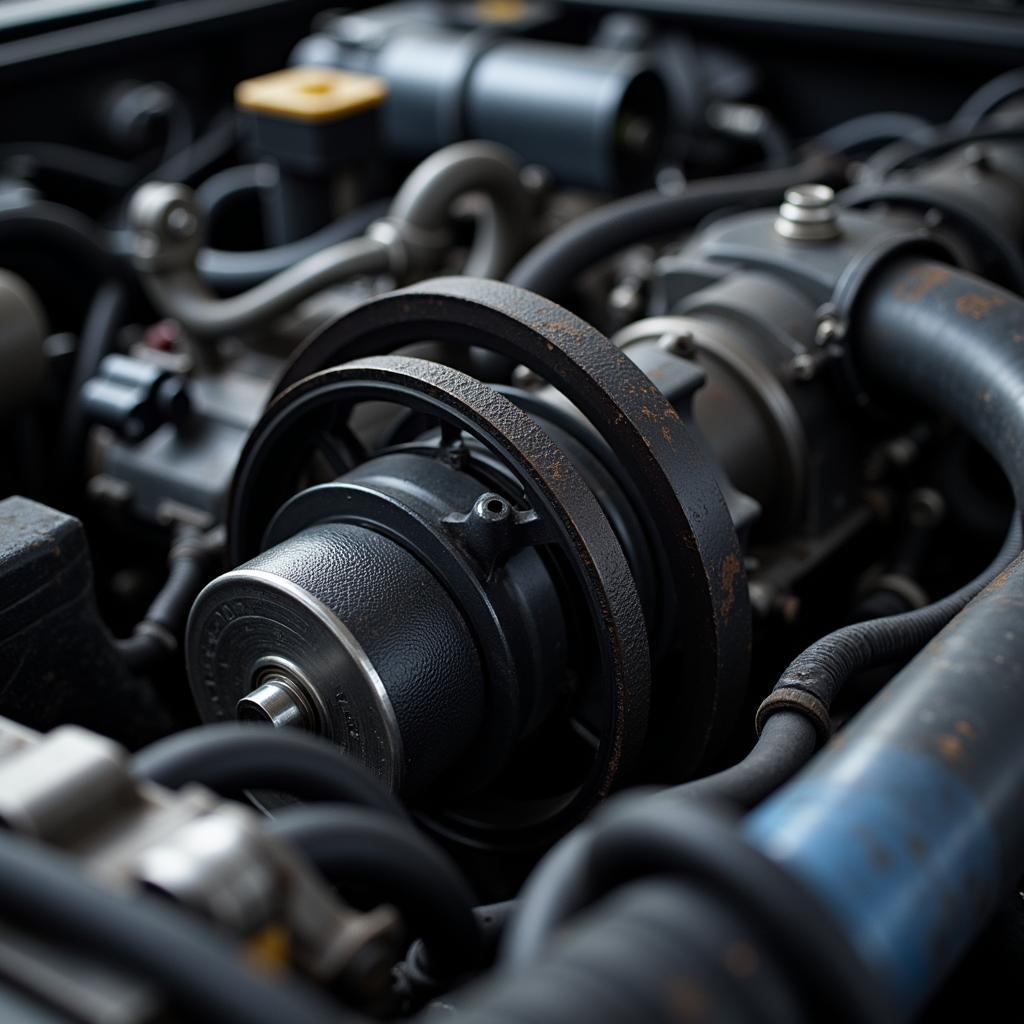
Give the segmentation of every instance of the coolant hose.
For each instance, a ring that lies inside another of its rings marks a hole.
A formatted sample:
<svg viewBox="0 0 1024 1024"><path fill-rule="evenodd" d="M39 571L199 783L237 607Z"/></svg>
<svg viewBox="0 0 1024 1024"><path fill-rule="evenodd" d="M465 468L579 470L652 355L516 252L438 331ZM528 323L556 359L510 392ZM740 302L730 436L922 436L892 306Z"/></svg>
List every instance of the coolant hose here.
<svg viewBox="0 0 1024 1024"><path fill-rule="evenodd" d="M850 352L875 389L911 397L959 422L972 437L993 456L1009 480L1019 510L1024 508L1024 300L974 275L934 261L918 260L896 263L875 275L858 301Z"/></svg>

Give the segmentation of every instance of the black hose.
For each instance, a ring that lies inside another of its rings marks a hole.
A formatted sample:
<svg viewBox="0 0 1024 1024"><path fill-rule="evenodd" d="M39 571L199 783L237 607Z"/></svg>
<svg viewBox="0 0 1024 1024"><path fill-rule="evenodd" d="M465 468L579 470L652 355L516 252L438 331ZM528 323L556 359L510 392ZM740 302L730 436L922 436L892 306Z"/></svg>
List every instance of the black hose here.
<svg viewBox="0 0 1024 1024"><path fill-rule="evenodd" d="M88 380L95 375L103 358L113 350L119 328L123 325L128 297L127 286L115 277L103 283L94 296L78 338L66 399L60 435L65 472L70 475L79 472L85 424L81 400L81 390Z"/></svg>
<svg viewBox="0 0 1024 1024"><path fill-rule="evenodd" d="M515 911L507 923L500 947L500 960L512 964L526 963L533 960L559 926L590 901L591 893L584 868L593 830L584 825L576 828L553 847L533 870L518 895Z"/></svg>
<svg viewBox="0 0 1024 1024"><path fill-rule="evenodd" d="M818 736L814 723L798 712L781 709L768 718L754 747L740 762L714 774L666 789L657 796L673 799L694 799L718 802L745 809L753 808L791 778L811 757L816 749Z"/></svg>
<svg viewBox="0 0 1024 1024"><path fill-rule="evenodd" d="M758 724L764 727L755 753L765 739L767 727L776 716L777 711L787 709L795 694L808 694L828 712L841 690L853 676L869 669L907 659L921 649L942 629L1020 553L1022 542L1021 520L1019 514L1014 514L1008 533L995 559L980 575L946 597L918 609L847 625L818 640L791 662L758 713ZM819 730L823 735L825 722ZM792 710L784 717L791 718Z"/></svg>
<svg viewBox="0 0 1024 1024"><path fill-rule="evenodd" d="M237 130L234 111L228 110L218 115L211 121L206 130L189 144L164 160L140 181L167 181L189 183L202 175L229 155L237 142Z"/></svg>
<svg viewBox="0 0 1024 1024"><path fill-rule="evenodd" d="M1018 510L1024 510L1024 299L969 273L932 261L901 261L883 269L869 281L858 302L851 326L850 350L866 382L876 390L878 399L895 392L903 402L906 395L959 422L1001 467L1012 488Z"/></svg>
<svg viewBox="0 0 1024 1024"><path fill-rule="evenodd" d="M878 151L865 162L865 167L875 179L884 178L910 164L941 156L956 148L977 143L1006 141L1024 144L1024 131L1020 128L992 128L968 132L947 130L939 130L935 141L927 141L920 145L902 142L897 142Z"/></svg>
<svg viewBox="0 0 1024 1024"><path fill-rule="evenodd" d="M740 204L755 206L775 201L785 189L803 182L834 178L837 166L832 159L813 158L793 167L730 177L701 180L688 185L682 193L669 195L654 191L644 192L609 203L572 221L529 251L512 269L505 279L511 283L556 300L562 297L577 276L598 262L633 244L684 231L725 206Z"/></svg>
<svg viewBox="0 0 1024 1024"><path fill-rule="evenodd" d="M1019 67L1010 70L988 81L971 95L956 112L950 122L953 127L961 131L968 132L973 130L1000 105L1024 92L1024 68Z"/></svg>
<svg viewBox="0 0 1024 1024"><path fill-rule="evenodd" d="M472 970L481 961L482 933L473 912L473 893L449 857L404 821L368 808L320 804L313 806L286 809L276 814L266 827L272 835L301 851L343 895L351 885L368 890L371 896L396 906L413 937L422 938L428 956L426 967L432 975L450 977Z"/></svg>
<svg viewBox="0 0 1024 1024"><path fill-rule="evenodd" d="M175 789L191 782L201 783L229 798L244 798L246 791L264 789L281 791L302 800L357 804L382 811L405 820L407 814L398 802L371 774L324 739L293 729L277 729L263 724L217 723L184 731L147 746L132 759L132 774L137 778L144 778Z"/></svg>
<svg viewBox="0 0 1024 1024"><path fill-rule="evenodd" d="M43 141L27 141L0 144L0 163L24 159L44 170L91 183L111 191L120 192L131 187L138 180L140 173L136 164L113 157L62 144Z"/></svg>
<svg viewBox="0 0 1024 1024"><path fill-rule="evenodd" d="M253 163L230 166L203 180L195 189L195 198L207 223L211 225L223 205L232 203L237 199L249 194L258 193L273 188L279 178L277 168L271 163Z"/></svg>
<svg viewBox="0 0 1024 1024"><path fill-rule="evenodd" d="M376 200L369 202L305 238L280 246L250 251L234 251L202 248L197 257L197 270L207 284L222 292L236 292L250 288L283 271L306 258L330 246L362 235L371 224L386 214L390 204L390 200Z"/></svg>
<svg viewBox="0 0 1024 1024"><path fill-rule="evenodd" d="M202 534L194 530L180 532L170 551L168 577L149 607L141 622L136 625L131 636L117 641L118 648L131 671L143 673L177 650L192 605L202 588L209 580L211 564L222 548L222 538L218 531Z"/></svg>
<svg viewBox="0 0 1024 1024"><path fill-rule="evenodd" d="M74 257L78 263L100 277L127 277L130 265L123 259L109 250L104 236L90 219L74 210L56 203L38 201L23 205L0 209L0 247L6 250L23 247L36 249L54 247Z"/></svg>
<svg viewBox="0 0 1024 1024"><path fill-rule="evenodd" d="M912 135L921 137L923 142L936 133L937 129L927 121L915 115L898 111L878 111L854 117L830 128L814 138L811 144L836 153L844 153L859 149L871 143L902 139Z"/></svg>
<svg viewBox="0 0 1024 1024"><path fill-rule="evenodd" d="M82 952L86 956L152 985L191 1020L220 1024L239 1021L248 1024L336 1024L353 1019L314 991L285 978L271 980L269 975L246 967L240 951L215 931L170 905L133 892L120 895L97 888L72 860L46 847L5 832L0 833L0 919Z"/></svg>

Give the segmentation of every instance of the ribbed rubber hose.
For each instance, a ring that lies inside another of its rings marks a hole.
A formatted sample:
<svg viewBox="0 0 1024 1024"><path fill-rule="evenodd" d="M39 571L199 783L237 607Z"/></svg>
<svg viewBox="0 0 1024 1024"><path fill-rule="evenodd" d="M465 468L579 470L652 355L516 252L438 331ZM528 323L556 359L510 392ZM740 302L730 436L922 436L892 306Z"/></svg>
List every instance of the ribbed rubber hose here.
<svg viewBox="0 0 1024 1024"><path fill-rule="evenodd" d="M774 695L784 691L796 691L809 694L829 709L843 687L855 675L869 669L904 660L919 651L1001 572L1009 565L1021 550L1022 536L1020 516L1016 514L998 554L984 572L954 592L926 606L910 611L851 624L829 634L814 643L789 664L773 690ZM764 741L768 725L779 709L772 713L770 705L763 705L761 717L765 730L760 737Z"/></svg>
<svg viewBox="0 0 1024 1024"><path fill-rule="evenodd" d="M730 205L763 205L777 200L786 189L801 183L834 178L838 166L832 158L817 157L786 169L695 181L678 194L665 194L655 191L642 192L604 205L572 221L529 251L508 273L506 281L556 300L564 295L575 278L598 262L632 245L681 232L694 227L702 218Z"/></svg>

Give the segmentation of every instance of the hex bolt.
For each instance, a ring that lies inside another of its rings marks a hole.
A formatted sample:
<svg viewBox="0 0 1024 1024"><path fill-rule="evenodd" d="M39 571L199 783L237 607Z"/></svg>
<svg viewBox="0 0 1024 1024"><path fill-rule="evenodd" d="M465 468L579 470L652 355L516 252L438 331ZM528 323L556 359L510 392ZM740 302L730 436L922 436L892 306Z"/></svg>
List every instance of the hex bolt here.
<svg viewBox="0 0 1024 1024"><path fill-rule="evenodd" d="M774 225L775 232L786 240L815 242L832 240L840 235L834 190L824 184L803 184L787 190Z"/></svg>

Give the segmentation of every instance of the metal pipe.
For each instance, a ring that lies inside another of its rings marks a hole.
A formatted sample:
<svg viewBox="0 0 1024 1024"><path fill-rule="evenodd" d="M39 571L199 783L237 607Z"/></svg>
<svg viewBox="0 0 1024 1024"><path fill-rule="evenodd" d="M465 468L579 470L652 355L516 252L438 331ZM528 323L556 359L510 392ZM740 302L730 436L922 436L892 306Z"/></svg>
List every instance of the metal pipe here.
<svg viewBox="0 0 1024 1024"><path fill-rule="evenodd" d="M1024 707L1024 561L1021 556L963 611L799 777L747 817L746 837L809 888L841 923L850 942L880 986L887 987L909 1018L963 953L1024 868L1024 746L1019 737Z"/></svg>
<svg viewBox="0 0 1024 1024"><path fill-rule="evenodd" d="M414 170L393 201L386 219L370 226L366 234L320 250L241 294L221 299L212 294L196 271L202 243L202 215L193 192L183 185L154 183L140 189L131 200L130 221L134 236L133 262L153 303L163 314L173 317L195 335L205 337L249 330L285 313L305 299L331 285L355 276L390 273L399 278L414 277L435 267L450 245L448 226L453 203L462 196L477 193L487 199L467 261L466 273L484 276L501 275L519 251L528 212L528 194L519 179L517 158L507 150L489 143L471 142L456 144L432 155Z"/></svg>

